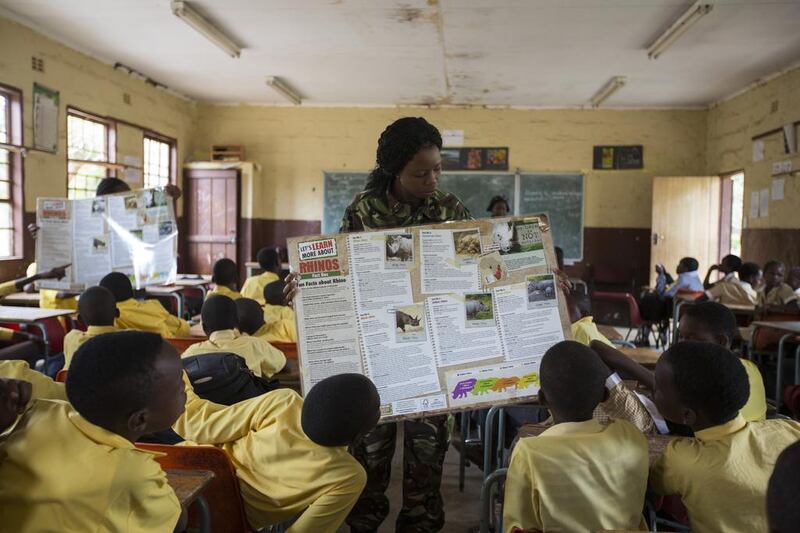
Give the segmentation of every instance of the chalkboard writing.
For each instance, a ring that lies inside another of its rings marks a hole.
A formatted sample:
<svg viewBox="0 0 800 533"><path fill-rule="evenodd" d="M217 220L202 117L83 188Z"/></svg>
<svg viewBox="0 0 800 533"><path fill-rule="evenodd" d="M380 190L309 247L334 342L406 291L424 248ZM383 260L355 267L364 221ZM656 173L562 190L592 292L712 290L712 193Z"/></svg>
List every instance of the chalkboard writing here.
<svg viewBox="0 0 800 533"><path fill-rule="evenodd" d="M519 214L534 213L543 213L548 215L552 228L554 245L559 246L564 250L565 260L580 260L583 256L583 174L520 174L520 191Z"/></svg>

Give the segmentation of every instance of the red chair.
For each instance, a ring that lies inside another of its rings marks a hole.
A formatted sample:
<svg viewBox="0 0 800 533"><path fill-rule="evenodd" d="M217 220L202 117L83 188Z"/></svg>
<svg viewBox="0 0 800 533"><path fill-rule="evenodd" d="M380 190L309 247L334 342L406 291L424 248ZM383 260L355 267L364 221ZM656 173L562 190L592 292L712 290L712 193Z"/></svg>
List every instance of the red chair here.
<svg viewBox="0 0 800 533"><path fill-rule="evenodd" d="M632 330L648 327L648 337L650 332L649 328L650 324L644 321L641 315L636 299L629 293L601 292L597 291L592 293L592 308L595 322L599 324L627 327L628 331L625 340L627 341Z"/></svg>
<svg viewBox="0 0 800 533"><path fill-rule="evenodd" d="M67 378L68 370L66 369L62 369L57 372L55 380L56 382L65 383Z"/></svg>
<svg viewBox="0 0 800 533"><path fill-rule="evenodd" d="M214 472L214 478L202 493L211 510L211 530L215 533L249 533L253 531L246 519L239 484L234 467L225 451L211 446L178 446L143 443L136 443L137 448L167 454L156 459L164 469L190 470L204 470ZM198 518L193 508L189 511L189 527L198 527Z"/></svg>

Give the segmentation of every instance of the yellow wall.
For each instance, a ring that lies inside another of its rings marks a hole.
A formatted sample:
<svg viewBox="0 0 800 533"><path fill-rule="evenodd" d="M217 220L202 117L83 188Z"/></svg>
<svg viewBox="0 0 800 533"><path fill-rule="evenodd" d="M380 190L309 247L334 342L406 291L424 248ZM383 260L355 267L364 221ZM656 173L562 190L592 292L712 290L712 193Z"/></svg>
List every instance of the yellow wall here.
<svg viewBox="0 0 800 533"><path fill-rule="evenodd" d="M323 170L368 170L374 166L377 139L387 124L402 116L423 116L441 129L464 129L467 146L509 146L510 166L528 171L582 171L586 173L585 192L585 222L586 226L650 228L652 177L662 175L701 175L705 170L706 110L525 110L469 108L312 108L200 105L198 109L197 133L193 138L193 155L198 159L207 159L210 144L241 144L245 146L247 159L261 166L253 185L252 218L318 220L322 217ZM644 144L645 169L641 171L592 171L592 147L597 144Z"/></svg>
<svg viewBox="0 0 800 533"><path fill-rule="evenodd" d="M195 117L195 107L193 103L152 87L109 66L52 40L28 28L0 17L0 82L22 90L24 99L24 144L33 145L32 90L34 82L60 92L59 141L58 153L53 154L31 151L25 161L25 211L35 211L36 198L40 196L66 196L66 107L73 106L89 112L130 122L177 139L178 161L184 160ZM142 130L120 124L117 129L117 161L121 162L124 155L133 155L142 160ZM46 65L44 74L31 69L31 56L41 57ZM130 94L131 104L124 103L123 96Z"/></svg>
<svg viewBox="0 0 800 533"><path fill-rule="evenodd" d="M771 187L772 162L792 159L794 170L800 170L800 157L785 155L783 149L783 135L778 133L765 138L765 157L763 161L752 162L752 137L789 123L800 120L800 69L795 69L723 103L708 112L707 168L709 173L721 173L738 170L745 170L745 198L744 215L748 217L751 192ZM770 202L768 217L746 220L747 227L755 229L772 228L800 228L800 176L786 177L784 200ZM773 102L777 102L777 110L773 111Z"/></svg>

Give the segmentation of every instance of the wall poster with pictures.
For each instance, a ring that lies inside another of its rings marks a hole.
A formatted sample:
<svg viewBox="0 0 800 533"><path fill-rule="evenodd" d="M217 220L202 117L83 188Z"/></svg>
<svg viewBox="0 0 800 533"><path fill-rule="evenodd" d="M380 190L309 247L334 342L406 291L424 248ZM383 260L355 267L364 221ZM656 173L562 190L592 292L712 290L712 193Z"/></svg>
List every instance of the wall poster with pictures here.
<svg viewBox="0 0 800 533"><path fill-rule="evenodd" d="M556 265L549 222L546 215L528 215L344 234L301 237L288 239L289 259L300 289L295 301L298 335L298 356L304 394L326 376L349 372L363 373L375 383L381 397L384 422L535 399L539 388L538 366L547 348L570 336L566 304L551 269Z"/></svg>

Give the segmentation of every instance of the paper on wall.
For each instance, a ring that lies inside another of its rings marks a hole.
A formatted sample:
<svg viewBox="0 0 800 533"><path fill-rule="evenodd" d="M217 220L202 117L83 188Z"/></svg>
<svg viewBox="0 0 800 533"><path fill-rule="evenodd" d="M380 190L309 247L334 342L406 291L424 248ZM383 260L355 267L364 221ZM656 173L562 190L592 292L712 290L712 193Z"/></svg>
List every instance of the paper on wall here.
<svg viewBox="0 0 800 533"><path fill-rule="evenodd" d="M757 140L752 142L752 158L753 162L758 162L764 160L765 150L765 145L763 140Z"/></svg>
<svg viewBox="0 0 800 533"><path fill-rule="evenodd" d="M785 178L775 178L772 180L771 195L772 200L784 200Z"/></svg>
<svg viewBox="0 0 800 533"><path fill-rule="evenodd" d="M760 194L759 211L759 216L763 218L764 217L768 217L769 215L770 189L763 189L758 193Z"/></svg>
<svg viewBox="0 0 800 533"><path fill-rule="evenodd" d="M749 218L759 218L760 195L758 191L752 191L751 194L749 206Z"/></svg>

